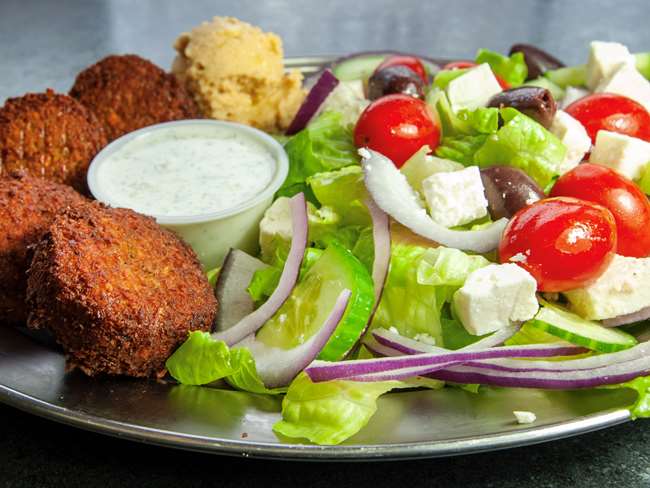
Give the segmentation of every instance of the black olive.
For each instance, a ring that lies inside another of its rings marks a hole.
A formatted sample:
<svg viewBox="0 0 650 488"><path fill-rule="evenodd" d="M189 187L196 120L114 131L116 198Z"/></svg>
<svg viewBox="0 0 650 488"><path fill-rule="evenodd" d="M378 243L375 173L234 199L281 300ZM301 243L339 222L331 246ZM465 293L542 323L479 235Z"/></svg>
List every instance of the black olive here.
<svg viewBox="0 0 650 488"><path fill-rule="evenodd" d="M511 55L516 52L520 52L524 54L524 58L528 69L528 75L527 80L535 79L541 76L547 71L560 68L566 66L562 62L550 54L534 46L526 44L516 44L511 47L509 55Z"/></svg>
<svg viewBox="0 0 650 488"><path fill-rule="evenodd" d="M545 197L541 188L523 171L517 168L506 166L493 166L480 170L482 182L485 190L485 195L488 202L488 210L492 219L496 220L504 217L509 218L522 208L535 202Z"/></svg>
<svg viewBox="0 0 650 488"><path fill-rule="evenodd" d="M375 72L368 80L368 99L375 100L389 94L394 94L399 93L409 95L415 98L424 99L424 83L420 77L412 70L405 66L396 65L383 68Z"/></svg>
<svg viewBox="0 0 650 488"><path fill-rule="evenodd" d="M543 88L530 86L522 86L516 88L510 89L494 95L488 102L488 106L500 108L507 107L512 107L532 118L543 126L548 129L552 124L557 108L556 102L549 90Z"/></svg>

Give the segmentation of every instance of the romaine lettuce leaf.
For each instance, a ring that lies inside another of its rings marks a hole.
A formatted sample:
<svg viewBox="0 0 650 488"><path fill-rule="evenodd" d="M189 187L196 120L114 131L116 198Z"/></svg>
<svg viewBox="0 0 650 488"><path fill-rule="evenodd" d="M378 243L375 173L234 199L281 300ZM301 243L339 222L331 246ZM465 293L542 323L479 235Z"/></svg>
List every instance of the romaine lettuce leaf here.
<svg viewBox="0 0 650 488"><path fill-rule="evenodd" d="M427 95L427 102L436 112L440 121L442 130L443 138L462 135L492 134L498 129L499 117L499 109L492 107L482 107L472 110L465 109L459 110L457 114L453 111L446 95L443 91L433 89Z"/></svg>
<svg viewBox="0 0 650 488"><path fill-rule="evenodd" d="M579 65L577 66L565 67L545 72L543 76L548 79L556 85L562 88L566 88L570 86L579 87L585 86L586 82L586 65Z"/></svg>
<svg viewBox="0 0 650 488"><path fill-rule="evenodd" d="M216 340L207 332L195 331L190 333L188 338L174 353L166 362L166 366L172 377L182 384L187 385L205 385L224 378L234 387L244 391L267 394L279 394L285 392L286 388L267 389L257 373L254 359L249 350L245 348L228 348L225 342Z"/></svg>
<svg viewBox="0 0 650 488"><path fill-rule="evenodd" d="M486 167L497 164L514 166L523 170L543 188L550 184L557 177L567 149L560 140L535 121L514 109L508 107L500 110L504 123L503 127L494 134L488 137L483 145L474 155L474 162L480 166Z"/></svg>
<svg viewBox="0 0 650 488"><path fill-rule="evenodd" d="M629 406L630 413L633 419L638 418L650 418L650 376L643 376L625 383L603 387L607 389L628 388L635 390L638 394L635 403Z"/></svg>
<svg viewBox="0 0 650 488"><path fill-rule="evenodd" d="M380 303L372 323L373 328L381 327L386 328L395 327L400 334L412 338L422 332L434 338L437 344L444 346L441 325L441 312L444 304L450 301L455 291L461 287L469 274L473 271L489 264L488 260L478 255L468 255L457 249L443 247L429 248L411 245L393 244L391 252L391 265Z"/></svg>
<svg viewBox="0 0 650 488"><path fill-rule="evenodd" d="M488 63L494 73L507 82L512 88L521 85L526 79L528 72L527 66L525 62L523 53L519 52L514 53L509 57L499 53L485 49L479 49L475 60L477 64Z"/></svg>
<svg viewBox="0 0 650 488"><path fill-rule="evenodd" d="M291 384L282 403L282 420L275 424L273 428L276 433L292 438L303 438L320 445L334 445L342 442L355 434L366 425L376 410L378 397L392 389L400 387L403 382L396 381L374 382L333 381L313 383L305 373L301 373Z"/></svg>
<svg viewBox="0 0 650 488"><path fill-rule="evenodd" d="M320 205L333 209L340 217L342 225L369 225L370 221L369 214L363 202L368 195L363 178L363 172L360 166L349 166L338 170L318 173L308 178L307 183L314 194Z"/></svg>
<svg viewBox="0 0 650 488"><path fill-rule="evenodd" d="M285 196L291 196L307 189L305 181L308 177L320 172L333 170L360 163L353 140L351 128L343 124L341 114L334 112L323 112L304 129L291 138L285 145L285 149L289 158L289 173L278 194Z"/></svg>
<svg viewBox="0 0 650 488"><path fill-rule="evenodd" d="M449 69L438 71L433 80L433 87L443 90L447 87L452 80L466 73L470 68L464 68L460 69Z"/></svg>
<svg viewBox="0 0 650 488"><path fill-rule="evenodd" d="M483 134L476 135L464 135L447 137L443 138L441 143L435 151L435 155L441 158L453 160L468 166L475 164L475 155L484 145L489 136Z"/></svg>

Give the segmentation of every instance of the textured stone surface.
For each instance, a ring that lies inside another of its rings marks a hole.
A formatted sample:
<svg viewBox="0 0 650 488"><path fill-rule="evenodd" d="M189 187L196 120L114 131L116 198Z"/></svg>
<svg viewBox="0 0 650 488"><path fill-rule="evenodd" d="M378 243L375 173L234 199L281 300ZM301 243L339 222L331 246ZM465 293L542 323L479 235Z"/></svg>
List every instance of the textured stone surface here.
<svg viewBox="0 0 650 488"><path fill-rule="evenodd" d="M591 39L616 40L627 44L632 51L650 50L650 32L643 24L650 10L647 0L589 2L497 0L488 1L342 0L319 1L257 0L180 2L175 0L49 1L0 0L0 99L50 87L67 92L77 71L110 53L135 52L168 69L174 54L170 46L178 33L214 15L234 15L282 35L287 55L335 54L358 50L392 48L451 58L471 58L479 46L506 51L513 42L531 42L547 49L571 64L586 59L586 44ZM218 457L145 446L65 427L0 405L0 486L15 487L68 486L75 487L114 486L132 487L239 486L390 486L397 485L519 488L532 487L650 486L650 422L638 422L575 438L527 448L448 459L372 464L316 464L257 461Z"/></svg>

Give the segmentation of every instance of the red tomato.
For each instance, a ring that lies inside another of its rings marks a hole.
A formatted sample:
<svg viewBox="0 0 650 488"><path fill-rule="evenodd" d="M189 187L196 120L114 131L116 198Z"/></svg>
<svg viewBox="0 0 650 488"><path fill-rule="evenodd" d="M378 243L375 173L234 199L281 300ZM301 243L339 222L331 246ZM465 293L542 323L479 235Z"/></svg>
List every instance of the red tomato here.
<svg viewBox="0 0 650 488"><path fill-rule="evenodd" d="M632 182L611 169L601 165L584 163L579 165L559 178L551 192L550 196L565 196L577 198L596 203L605 207L612 213L616 222L617 232L617 253L625 256L638 257L646 257L650 255L650 203L644 193Z"/></svg>
<svg viewBox="0 0 650 488"><path fill-rule="evenodd" d="M368 147L379 152L389 158L399 168L417 151L424 145L428 145L433 151L438 146L440 138L440 129L431 116L425 102L404 94L392 94L380 98L371 103L360 116L354 131L354 140L357 147Z"/></svg>
<svg viewBox="0 0 650 488"><path fill-rule="evenodd" d="M616 250L616 224L611 212L603 207L586 201L565 197L541 200L517 212L510 221L507 226L499 246L499 262L513 262L525 269L535 277L540 291L557 292L564 291L584 286L601 275L605 270Z"/></svg>
<svg viewBox="0 0 650 488"><path fill-rule="evenodd" d="M426 70L421 60L416 57L410 56L395 55L387 58L377 67L376 71L377 71L390 66L405 66L413 71L422 79L425 84L428 84L428 79Z"/></svg>
<svg viewBox="0 0 650 488"><path fill-rule="evenodd" d="M443 66L442 70L446 70L461 69L469 68L477 66L477 64L473 62L469 61L454 61L456 62L451 62ZM508 90L510 87L509 83L497 75L495 73L494 75L503 90Z"/></svg>
<svg viewBox="0 0 650 488"><path fill-rule="evenodd" d="M568 106L565 111L582 123L594 144L598 130L605 130L624 134L642 139L650 142L650 115L644 107L632 99L617 94L605 93L598 93L579 99Z"/></svg>

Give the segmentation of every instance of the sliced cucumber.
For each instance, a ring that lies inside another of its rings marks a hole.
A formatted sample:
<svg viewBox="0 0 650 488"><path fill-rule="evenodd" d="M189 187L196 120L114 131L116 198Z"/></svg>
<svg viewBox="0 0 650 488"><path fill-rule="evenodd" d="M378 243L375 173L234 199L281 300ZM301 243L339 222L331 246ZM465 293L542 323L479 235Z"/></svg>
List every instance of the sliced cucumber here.
<svg viewBox="0 0 650 488"><path fill-rule="evenodd" d="M387 57L393 55L404 55L396 52L368 52L354 55L336 61L331 67L333 74L341 81L361 80L366 80ZM435 74L440 68L432 62L421 57L413 55L421 60L429 75Z"/></svg>
<svg viewBox="0 0 650 488"><path fill-rule="evenodd" d="M629 348L637 344L637 340L632 336L618 329L604 327L598 323L584 319L558 306L542 302L543 306L529 324L534 327L573 344L585 347L600 352L609 353Z"/></svg>
<svg viewBox="0 0 650 488"><path fill-rule="evenodd" d="M374 297L372 278L361 262L350 251L333 242L323 253L306 273L283 306L278 311L258 332L257 339L267 345L287 349L295 347L305 342L320 328L331 311L341 291L347 288L352 292L346 312L331 338L319 355L320 359L332 361L340 360L355 344L365 327L370 315Z"/></svg>

